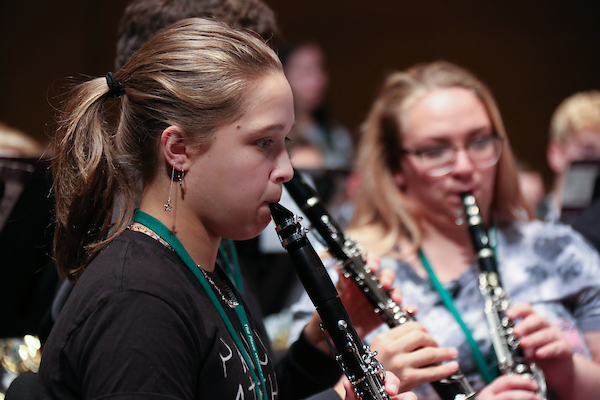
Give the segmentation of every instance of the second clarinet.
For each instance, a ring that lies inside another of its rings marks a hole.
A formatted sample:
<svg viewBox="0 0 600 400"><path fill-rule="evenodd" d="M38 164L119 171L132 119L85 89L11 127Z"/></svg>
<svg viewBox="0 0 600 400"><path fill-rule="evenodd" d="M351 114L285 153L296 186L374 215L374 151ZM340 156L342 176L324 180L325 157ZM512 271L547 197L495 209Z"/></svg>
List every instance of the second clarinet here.
<svg viewBox="0 0 600 400"><path fill-rule="evenodd" d="M505 316L505 312L511 305L509 294L503 287L500 278L494 251L490 243L490 239L486 231L474 196L469 193L462 193L462 198L465 214L466 224L468 228L481 271L479 278L479 287L485 301L485 313L493 346L498 362L498 367L501 374L515 373L531 377L538 383L538 392L543 400L547 399L547 387L543 372L534 363L530 363L525 359L523 351L519 346L519 341L513 334L513 322Z"/></svg>
<svg viewBox="0 0 600 400"><path fill-rule="evenodd" d="M352 279L359 287L376 312L387 325L392 328L415 319L413 315L403 311L400 305L396 304L367 265L363 257L363 251L355 240L345 237L341 229L328 213L320 201L317 193L304 181L300 175L296 172L292 180L284 184L291 196L326 243L328 250L339 262L344 275ZM430 384L443 400L458 400L475 399L475 392L463 374L459 371L449 377Z"/></svg>

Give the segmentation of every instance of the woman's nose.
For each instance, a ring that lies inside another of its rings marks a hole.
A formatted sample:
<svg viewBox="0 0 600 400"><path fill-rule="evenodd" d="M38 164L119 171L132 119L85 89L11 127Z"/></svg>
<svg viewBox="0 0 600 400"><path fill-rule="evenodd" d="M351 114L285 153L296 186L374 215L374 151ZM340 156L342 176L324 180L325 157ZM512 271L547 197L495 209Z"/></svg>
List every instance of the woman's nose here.
<svg viewBox="0 0 600 400"><path fill-rule="evenodd" d="M455 174L459 174L472 173L475 167L473 163L469 157L465 149L461 149L457 150L456 154L456 158L452 172Z"/></svg>
<svg viewBox="0 0 600 400"><path fill-rule="evenodd" d="M284 183L292 179L294 172L288 152L287 150L278 156L276 167L272 174L272 176L277 183Z"/></svg>

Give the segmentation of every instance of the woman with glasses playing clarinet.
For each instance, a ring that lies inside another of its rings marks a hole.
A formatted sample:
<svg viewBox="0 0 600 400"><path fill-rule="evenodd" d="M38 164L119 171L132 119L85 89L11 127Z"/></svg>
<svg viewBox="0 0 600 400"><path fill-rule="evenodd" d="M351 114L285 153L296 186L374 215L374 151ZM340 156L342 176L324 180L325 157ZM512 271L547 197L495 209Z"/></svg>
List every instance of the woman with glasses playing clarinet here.
<svg viewBox="0 0 600 400"><path fill-rule="evenodd" d="M348 234L358 240L367 253L380 257L381 268L395 270L395 286L402 290L404 304L417 306L416 320L390 329L383 327L370 334L370 344L385 367L398 375L404 385L414 386L439 379L439 369L450 366L454 357L477 393L478 400L503 399L595 399L600 388L600 261L597 253L570 227L533 221L532 214L519 191L516 167L498 109L488 89L468 71L445 61L416 66L388 77L365 122L359 150L357 169L361 177L361 184L355 198L355 214ZM479 287L481 269L464 213L463 197L465 193L472 195L484 230L486 246L493 251L487 260L496 263L501 285L513 305L497 313L508 318L506 333L517 340L525 367L542 372L541 377L518 369L506 371L503 367L507 361L493 349L483 294ZM415 390L420 400L439 398L430 385L419 385ZM294 306L298 326L310 310L303 300Z"/></svg>

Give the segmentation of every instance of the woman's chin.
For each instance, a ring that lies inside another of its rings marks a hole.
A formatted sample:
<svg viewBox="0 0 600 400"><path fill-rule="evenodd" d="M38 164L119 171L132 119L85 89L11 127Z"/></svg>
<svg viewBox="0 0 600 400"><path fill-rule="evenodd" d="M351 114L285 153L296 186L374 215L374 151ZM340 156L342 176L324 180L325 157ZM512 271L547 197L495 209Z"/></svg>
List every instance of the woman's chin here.
<svg viewBox="0 0 600 400"><path fill-rule="evenodd" d="M257 237L269 224L271 220L270 213L268 218L261 218L257 223L252 226L246 227L248 228L243 230L239 229L237 233L239 236L233 240L249 240Z"/></svg>

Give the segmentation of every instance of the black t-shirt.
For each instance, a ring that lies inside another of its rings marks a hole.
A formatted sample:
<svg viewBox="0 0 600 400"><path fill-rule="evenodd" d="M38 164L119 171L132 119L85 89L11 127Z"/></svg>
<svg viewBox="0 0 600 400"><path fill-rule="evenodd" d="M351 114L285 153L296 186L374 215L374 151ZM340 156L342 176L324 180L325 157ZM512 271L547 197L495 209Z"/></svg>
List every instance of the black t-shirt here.
<svg viewBox="0 0 600 400"><path fill-rule="evenodd" d="M214 306L195 277L174 252L144 234L127 230L117 238L90 263L73 290L54 327L44 348L40 373L39 397L46 399L233 399L257 399L257 393L250 371ZM257 341L269 399L275 398L278 391L273 365L262 341ZM237 331L241 333L242 328L233 310L223 302L223 306ZM218 286L223 284L218 272L210 275ZM255 326L249 314L250 325Z"/></svg>

